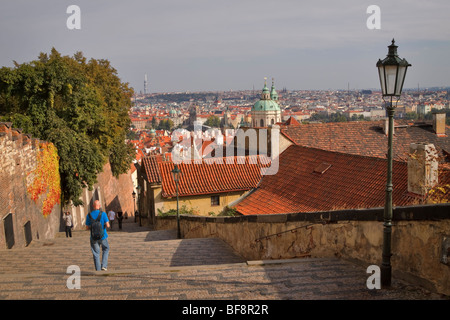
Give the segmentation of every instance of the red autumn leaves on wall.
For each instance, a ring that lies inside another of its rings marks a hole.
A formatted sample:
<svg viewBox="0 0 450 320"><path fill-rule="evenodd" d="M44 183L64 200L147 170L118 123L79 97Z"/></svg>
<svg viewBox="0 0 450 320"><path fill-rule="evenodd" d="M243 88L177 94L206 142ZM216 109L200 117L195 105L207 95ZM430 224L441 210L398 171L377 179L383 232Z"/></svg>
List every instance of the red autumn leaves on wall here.
<svg viewBox="0 0 450 320"><path fill-rule="evenodd" d="M50 143L46 142L39 145L40 149L37 153L37 166L32 172L28 173L28 177L27 181L31 181L31 183L27 184L27 191L30 195L31 199L36 202L44 195L46 195L43 200L42 205L42 212L45 217L51 213L55 205L60 203L61 191L59 169L59 159L56 147Z"/></svg>

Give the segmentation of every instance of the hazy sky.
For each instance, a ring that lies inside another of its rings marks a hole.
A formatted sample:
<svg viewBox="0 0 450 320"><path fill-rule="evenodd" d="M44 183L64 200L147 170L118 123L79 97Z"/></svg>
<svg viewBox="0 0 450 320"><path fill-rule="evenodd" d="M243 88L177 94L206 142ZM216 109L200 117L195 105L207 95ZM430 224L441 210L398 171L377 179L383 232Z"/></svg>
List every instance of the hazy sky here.
<svg viewBox="0 0 450 320"><path fill-rule="evenodd" d="M386 57L388 44L395 38L400 57L405 58L412 64L406 78L405 87L450 86L450 0L342 0L317 0L313 1L289 0L164 0L158 1L146 0L14 0L0 0L0 66L13 66L13 59L20 63L36 59L40 52L49 52L53 46L64 55L71 55L81 50L87 58L108 59L117 70L123 82L128 82L138 92L143 90L144 73L148 75L150 92L177 91L214 91L262 88L265 77L274 77L278 88L296 89L346 89L349 83L351 89L379 88L376 66L377 59ZM78 5L81 10L81 30L69 30L65 24L69 16L66 12L68 5ZM365 12L370 5L378 5L381 11L381 30L369 30L365 22L372 15Z"/></svg>

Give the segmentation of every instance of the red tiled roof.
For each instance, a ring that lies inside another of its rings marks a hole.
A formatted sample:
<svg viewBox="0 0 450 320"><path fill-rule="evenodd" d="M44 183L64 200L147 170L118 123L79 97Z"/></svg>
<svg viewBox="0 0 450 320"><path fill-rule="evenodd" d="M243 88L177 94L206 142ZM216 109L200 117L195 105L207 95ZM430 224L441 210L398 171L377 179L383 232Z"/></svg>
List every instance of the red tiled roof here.
<svg viewBox="0 0 450 320"><path fill-rule="evenodd" d="M216 145L215 146L214 140L216 139L212 138L214 139L202 141L201 150L201 154L205 156L205 155L209 155L214 149Z"/></svg>
<svg viewBox="0 0 450 320"><path fill-rule="evenodd" d="M261 179L261 168L265 166L264 162L258 157L247 156L239 158L237 157L223 158L223 164L215 163L215 159L204 159L199 163L181 163L177 165L181 171L181 176L179 184L179 196L183 196L219 193L237 191L245 191L256 187ZM175 184L171 172L174 167L173 162L168 161L159 163L162 185L162 197L172 197L176 195ZM228 164L226 159L231 159L232 163Z"/></svg>
<svg viewBox="0 0 450 320"><path fill-rule="evenodd" d="M160 155L151 155L153 156L144 157L142 161L142 166L143 166L147 181L151 184L160 184L161 182L161 176L158 163L162 161L162 156Z"/></svg>
<svg viewBox="0 0 450 320"><path fill-rule="evenodd" d="M293 116L289 116L291 117L284 123L282 124L287 125L300 125L300 124Z"/></svg>
<svg viewBox="0 0 450 320"><path fill-rule="evenodd" d="M388 137L383 130L383 121L355 121L353 122L319 123L304 124L296 126L282 126L280 132L292 141L299 145L309 147L358 155L370 156L386 158ZM411 143L425 142L429 143L433 143L439 152L445 150L450 151L450 134L448 127L446 137L438 137L433 131L432 126L428 124L412 125L404 121L396 121L397 126L394 130L393 146L394 159L405 161Z"/></svg>
<svg viewBox="0 0 450 320"><path fill-rule="evenodd" d="M279 169L277 174L264 176L258 188L250 194L235 206L238 212L245 215L324 211L355 208L364 208L383 207L385 200L385 190L387 161L379 158L346 154L292 145L280 155ZM393 161L393 204L398 206L411 204L416 200L407 194L407 162Z"/></svg>
<svg viewBox="0 0 450 320"><path fill-rule="evenodd" d="M136 155L135 160L139 161L145 156L142 150L143 149L138 149Z"/></svg>

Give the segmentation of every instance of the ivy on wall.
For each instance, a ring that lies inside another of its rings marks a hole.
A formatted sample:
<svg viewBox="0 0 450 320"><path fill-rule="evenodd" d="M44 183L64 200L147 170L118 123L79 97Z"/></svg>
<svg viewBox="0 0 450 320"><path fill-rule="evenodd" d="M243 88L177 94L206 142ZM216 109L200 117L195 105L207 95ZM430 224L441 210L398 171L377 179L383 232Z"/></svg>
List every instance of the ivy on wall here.
<svg viewBox="0 0 450 320"><path fill-rule="evenodd" d="M32 172L28 173L28 177L27 181L32 181L27 184L27 191L30 195L31 199L36 202L44 195L46 195L42 205L42 212L45 217L51 213L56 204L60 204L61 193L59 167L59 159L56 147L51 143L46 142L39 145L40 149L37 153L37 166Z"/></svg>

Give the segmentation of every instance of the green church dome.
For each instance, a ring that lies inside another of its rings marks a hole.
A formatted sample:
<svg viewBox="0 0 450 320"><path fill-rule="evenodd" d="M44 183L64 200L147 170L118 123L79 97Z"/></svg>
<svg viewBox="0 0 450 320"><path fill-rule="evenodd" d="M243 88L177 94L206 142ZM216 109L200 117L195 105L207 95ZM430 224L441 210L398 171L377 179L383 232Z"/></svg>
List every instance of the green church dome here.
<svg viewBox="0 0 450 320"><path fill-rule="evenodd" d="M279 112L280 108L279 105L273 100L259 100L253 105L252 110L253 111L273 111L278 110Z"/></svg>
<svg viewBox="0 0 450 320"><path fill-rule="evenodd" d="M280 107L276 101L278 100L278 95L275 89L273 82L271 90L268 89L266 82L264 84L264 88L263 88L260 100L255 103L252 108L252 111L280 111Z"/></svg>

